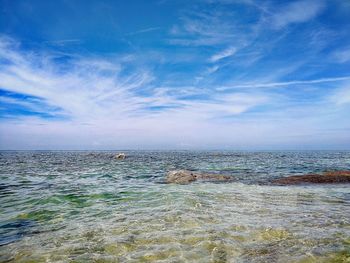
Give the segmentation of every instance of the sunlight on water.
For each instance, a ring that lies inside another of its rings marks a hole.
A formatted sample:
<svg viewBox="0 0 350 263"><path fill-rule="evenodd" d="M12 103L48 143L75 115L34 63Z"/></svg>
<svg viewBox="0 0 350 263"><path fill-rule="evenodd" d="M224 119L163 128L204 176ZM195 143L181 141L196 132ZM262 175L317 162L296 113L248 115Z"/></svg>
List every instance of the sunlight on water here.
<svg viewBox="0 0 350 263"><path fill-rule="evenodd" d="M127 152L127 158L121 161L110 158L111 153L65 152L1 152L0 215L0 262L348 262L350 258L350 193L348 185L273 186L269 183L271 179L283 176L336 169L350 169L350 153L344 152L265 153L195 152ZM222 173L234 176L238 179L232 183L219 184L198 182L187 185L164 184L165 172L174 169L190 169Z"/></svg>

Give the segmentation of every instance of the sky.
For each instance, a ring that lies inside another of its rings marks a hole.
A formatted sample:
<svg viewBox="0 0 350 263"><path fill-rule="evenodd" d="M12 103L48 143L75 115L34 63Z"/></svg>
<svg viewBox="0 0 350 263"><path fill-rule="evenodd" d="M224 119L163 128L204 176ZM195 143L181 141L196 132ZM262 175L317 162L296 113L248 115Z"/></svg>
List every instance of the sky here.
<svg viewBox="0 0 350 263"><path fill-rule="evenodd" d="M147 149L186 150L350 150L350 0L304 0L288 1L266 0L151 0L147 1L65 0L50 1L28 0L0 0L0 150L88 150Z"/></svg>

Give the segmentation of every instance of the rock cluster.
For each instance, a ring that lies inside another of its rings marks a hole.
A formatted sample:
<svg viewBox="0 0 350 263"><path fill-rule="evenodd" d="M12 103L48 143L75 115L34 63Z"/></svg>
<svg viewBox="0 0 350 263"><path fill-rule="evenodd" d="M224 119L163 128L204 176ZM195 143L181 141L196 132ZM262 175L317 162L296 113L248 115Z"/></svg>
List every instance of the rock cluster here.
<svg viewBox="0 0 350 263"><path fill-rule="evenodd" d="M322 174L309 174L305 175L291 176L283 178L278 179L273 181L273 184L286 185L307 184L331 184L346 183L350 183L350 171L327 171L329 172L325 172Z"/></svg>
<svg viewBox="0 0 350 263"><path fill-rule="evenodd" d="M233 178L230 176L223 175L217 174L204 173L185 170L176 170L174 171L170 171L167 173L166 180L167 184L168 183L187 184L198 180L209 181L215 181L219 182L223 181L224 182L231 181Z"/></svg>

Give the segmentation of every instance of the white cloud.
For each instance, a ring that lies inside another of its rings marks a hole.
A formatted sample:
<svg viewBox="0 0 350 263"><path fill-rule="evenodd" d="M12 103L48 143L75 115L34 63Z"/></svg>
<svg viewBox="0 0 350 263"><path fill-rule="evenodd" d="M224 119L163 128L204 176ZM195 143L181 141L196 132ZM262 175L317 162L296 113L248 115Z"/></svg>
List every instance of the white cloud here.
<svg viewBox="0 0 350 263"><path fill-rule="evenodd" d="M349 47L333 52L331 56L334 61L338 63L345 63L350 61L350 47Z"/></svg>
<svg viewBox="0 0 350 263"><path fill-rule="evenodd" d="M243 31L238 22L234 23L233 21L229 22L227 21L232 20L232 12L220 11L213 9L209 9L209 11L197 10L193 10L180 17L180 23L174 25L170 31L171 38L169 40L170 44L189 46L210 46L218 44L223 45L223 44L228 45L234 42L237 47L244 46L248 40L254 33L254 26L245 27Z"/></svg>
<svg viewBox="0 0 350 263"><path fill-rule="evenodd" d="M217 65L215 65L213 66L208 68L206 72L207 74L211 74L216 72L216 71L220 69L221 68Z"/></svg>
<svg viewBox="0 0 350 263"><path fill-rule="evenodd" d="M271 22L274 28L279 29L294 23L301 23L306 22L314 18L320 14L323 10L325 6L324 1L320 0L302 0L300 1L296 1L288 4L281 9L276 11L276 13L271 17Z"/></svg>
<svg viewBox="0 0 350 263"><path fill-rule="evenodd" d="M43 99L47 104L61 108L64 112L72 118L81 120L86 119L93 119L119 112L132 112L140 102L140 98L133 95L133 91L139 87L148 84L152 79L151 74L143 69L126 76L121 76L119 64L113 65L106 61L101 60L83 59L78 59L70 62L69 69L65 72L44 54L39 55L24 53L14 50L7 46L2 45L0 52L1 57L8 60L10 62L1 65L0 78L0 85L4 89L14 92L32 95Z"/></svg>
<svg viewBox="0 0 350 263"><path fill-rule="evenodd" d="M331 102L336 103L334 104L342 106L340 105L350 104L350 82L349 82L342 87L335 90L333 95L331 97Z"/></svg>
<svg viewBox="0 0 350 263"><path fill-rule="evenodd" d="M212 56L210 59L211 62L216 62L222 59L233 56L237 51L238 50L234 47L230 47Z"/></svg>

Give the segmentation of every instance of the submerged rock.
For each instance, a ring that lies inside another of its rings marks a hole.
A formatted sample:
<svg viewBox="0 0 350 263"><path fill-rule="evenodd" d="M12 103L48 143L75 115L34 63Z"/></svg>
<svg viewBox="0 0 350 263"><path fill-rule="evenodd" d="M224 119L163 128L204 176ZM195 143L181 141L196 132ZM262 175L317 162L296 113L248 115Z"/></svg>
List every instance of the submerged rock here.
<svg viewBox="0 0 350 263"><path fill-rule="evenodd" d="M324 172L324 175L329 176L350 176L350 171L328 171Z"/></svg>
<svg viewBox="0 0 350 263"><path fill-rule="evenodd" d="M115 155L115 158L118 159L125 159L126 157L125 153L119 153Z"/></svg>
<svg viewBox="0 0 350 263"><path fill-rule="evenodd" d="M346 183L350 183L350 171L328 171L321 174L309 174L305 175L291 176L283 178L278 179L273 181L274 184L286 185L307 184L331 184Z"/></svg>
<svg viewBox="0 0 350 263"><path fill-rule="evenodd" d="M231 181L232 177L224 175L217 174L213 174L197 172L185 170L176 170L174 171L170 171L167 173L166 180L167 184L168 183L187 184L191 182L199 180L210 181Z"/></svg>

